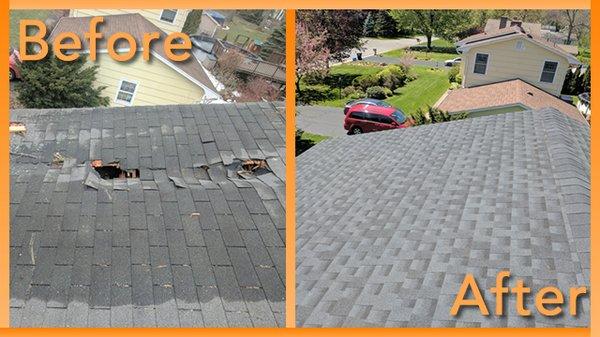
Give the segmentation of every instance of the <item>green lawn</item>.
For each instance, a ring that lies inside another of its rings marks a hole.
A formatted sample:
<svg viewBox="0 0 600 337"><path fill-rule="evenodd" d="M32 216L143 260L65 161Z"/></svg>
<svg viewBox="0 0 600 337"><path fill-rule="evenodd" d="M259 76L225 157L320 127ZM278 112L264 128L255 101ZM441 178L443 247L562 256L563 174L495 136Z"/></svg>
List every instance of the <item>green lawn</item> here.
<svg viewBox="0 0 600 337"><path fill-rule="evenodd" d="M304 131L302 133L301 139L309 141L315 144L328 139L332 137L315 134Z"/></svg>
<svg viewBox="0 0 600 337"><path fill-rule="evenodd" d="M454 42L439 38L441 39L432 40L432 46L435 47L455 47ZM427 42L425 41L418 44L418 45L422 46L426 46L427 44Z"/></svg>
<svg viewBox="0 0 600 337"><path fill-rule="evenodd" d="M431 69L427 67L417 66L413 66L410 70L418 77L400 89L400 94L395 95L385 100L395 106L400 108L408 114L415 112L419 108L424 108L428 105L433 105L443 94L449 88L450 84L447 77L448 71L445 69ZM376 73L383 67L379 66L370 66L350 64L344 64L330 68L331 73L358 73L363 74L372 73ZM347 98L342 98L315 103L317 106L342 107L351 99ZM337 93L338 88L333 88Z"/></svg>
<svg viewBox="0 0 600 337"><path fill-rule="evenodd" d="M402 92L385 100L396 107L398 107L408 114L411 114L419 108L424 108L429 105L431 106L436 103L439 98L446 92L450 85L447 75L448 70L440 69L432 69L424 67L414 66L410 69L417 74L418 78L410 82L399 90Z"/></svg>
<svg viewBox="0 0 600 337"><path fill-rule="evenodd" d="M422 60L444 61L449 59L453 59L459 56L455 53L449 54L451 53L426 52L420 51L411 51L411 53L415 59ZM404 49L397 49L390 51L386 52L382 55L389 57L401 58L405 54L406 50Z"/></svg>
<svg viewBox="0 0 600 337"><path fill-rule="evenodd" d="M251 41L258 39L264 42L266 41L270 34L266 32L261 31L259 27L255 24L251 23L236 15L232 19L228 24L229 30L220 30L216 33L216 37L223 39L226 35L228 41L233 42L238 35L244 35L249 37ZM245 38L244 40L241 36L239 42L244 42Z"/></svg>
<svg viewBox="0 0 600 337"><path fill-rule="evenodd" d="M424 51L412 51L411 53L415 59L422 60L444 61L449 59L453 59L459 56L457 53L426 52ZM454 43L450 41L442 39L439 39L432 41L432 47L454 47ZM388 51L382 55L389 57L396 57L398 58L403 57L406 51L406 48ZM420 46L426 46L427 42L426 41L418 44Z"/></svg>
<svg viewBox="0 0 600 337"><path fill-rule="evenodd" d="M19 24L20 20L25 19L36 19L44 21L53 13L53 10L10 10L10 19L9 17L10 27L9 37L10 39L10 46L18 49L19 43Z"/></svg>
<svg viewBox="0 0 600 337"><path fill-rule="evenodd" d="M330 74L360 74L358 75L375 74L379 72L384 67L374 63L362 62L363 63L355 62L351 63L346 63L334 66L330 68Z"/></svg>

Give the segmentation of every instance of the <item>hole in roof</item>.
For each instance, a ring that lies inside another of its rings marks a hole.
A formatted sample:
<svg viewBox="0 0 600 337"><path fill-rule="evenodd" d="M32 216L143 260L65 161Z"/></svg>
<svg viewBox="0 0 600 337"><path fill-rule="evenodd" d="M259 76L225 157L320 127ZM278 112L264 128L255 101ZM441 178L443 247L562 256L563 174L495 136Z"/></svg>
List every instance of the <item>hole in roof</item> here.
<svg viewBox="0 0 600 337"><path fill-rule="evenodd" d="M254 172L258 171L262 169L267 169L267 165L266 160L260 159L249 159L242 162L242 169L245 171L250 172Z"/></svg>
<svg viewBox="0 0 600 337"><path fill-rule="evenodd" d="M97 171L101 178L105 180L118 179L135 178L139 178L139 169L135 169L125 170L121 169L119 162L112 162L105 164L100 160L93 160L91 164L93 168Z"/></svg>

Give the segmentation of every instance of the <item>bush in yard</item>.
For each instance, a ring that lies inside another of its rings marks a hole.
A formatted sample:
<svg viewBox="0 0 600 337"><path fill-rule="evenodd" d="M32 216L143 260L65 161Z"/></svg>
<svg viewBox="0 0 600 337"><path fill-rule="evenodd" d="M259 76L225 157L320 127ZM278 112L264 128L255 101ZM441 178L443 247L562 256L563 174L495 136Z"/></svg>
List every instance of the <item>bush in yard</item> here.
<svg viewBox="0 0 600 337"><path fill-rule="evenodd" d="M384 99L392 95L392 93L390 89L379 86L371 86L373 87L369 87L366 91L367 97L371 98L380 99Z"/></svg>
<svg viewBox="0 0 600 337"><path fill-rule="evenodd" d="M27 108L35 108L39 109L50 108L72 108L105 106L109 105L109 99L101 95L106 86L94 86L98 67L87 65L84 55L73 61L61 61L53 55L52 46L49 46L49 52L43 60L24 62L20 64L23 83L16 87L19 101ZM28 53L35 53L31 49Z"/></svg>
<svg viewBox="0 0 600 337"><path fill-rule="evenodd" d="M330 87L326 85L307 85L303 86L301 91L298 94L298 101L305 104L309 104L315 102L324 101L337 98L336 91Z"/></svg>
<svg viewBox="0 0 600 337"><path fill-rule="evenodd" d="M379 84L379 77L373 74L366 74L357 77L352 81L352 85L356 87L360 87L362 90L366 90L371 87L380 85Z"/></svg>
<svg viewBox="0 0 600 337"><path fill-rule="evenodd" d="M353 95L357 93L357 89L353 86L348 86L343 89L342 90L342 96L344 97L348 97Z"/></svg>
<svg viewBox="0 0 600 337"><path fill-rule="evenodd" d="M392 94L398 95L402 94L402 88L400 87L401 88L397 88L392 91L394 93Z"/></svg>
<svg viewBox="0 0 600 337"><path fill-rule="evenodd" d="M425 109L419 108L416 112L410 115L414 121L414 125L432 124L437 123L456 120L464 119L468 117L468 113L463 113L451 114L447 112L440 109L429 106Z"/></svg>
<svg viewBox="0 0 600 337"><path fill-rule="evenodd" d="M392 90L404 86L407 80L408 68L403 65L387 65L384 69L380 71L377 75L379 81L379 85L388 88Z"/></svg>
<svg viewBox="0 0 600 337"><path fill-rule="evenodd" d="M203 11L198 9L195 9L190 11L186 18L186 19L182 28L182 32L189 35L196 34L198 30L201 20Z"/></svg>
<svg viewBox="0 0 600 337"><path fill-rule="evenodd" d="M460 66L456 65L455 65L449 70L448 74L448 78L450 83L456 83L461 84L462 82L462 76L460 72Z"/></svg>
<svg viewBox="0 0 600 337"><path fill-rule="evenodd" d="M257 77L247 82L241 87L240 91L240 95L237 100L240 102L255 102L263 100L270 101L268 102L275 101L281 99L281 91L274 86L268 81L262 78Z"/></svg>

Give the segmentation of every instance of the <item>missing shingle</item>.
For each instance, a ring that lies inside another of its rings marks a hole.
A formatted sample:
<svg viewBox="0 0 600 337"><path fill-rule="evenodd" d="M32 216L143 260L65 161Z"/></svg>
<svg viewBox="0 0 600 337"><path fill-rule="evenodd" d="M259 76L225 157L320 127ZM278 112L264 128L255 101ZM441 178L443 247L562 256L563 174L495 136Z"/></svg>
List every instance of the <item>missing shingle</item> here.
<svg viewBox="0 0 600 337"><path fill-rule="evenodd" d="M139 169L133 169L125 170L121 169L119 162L112 162L105 164L100 160L92 160L91 165L96 171L102 179L107 180L115 179L138 178L139 176Z"/></svg>
<svg viewBox="0 0 600 337"><path fill-rule="evenodd" d="M262 159L249 159L242 162L242 169L247 172L255 172L261 169L266 169L268 168L266 160Z"/></svg>

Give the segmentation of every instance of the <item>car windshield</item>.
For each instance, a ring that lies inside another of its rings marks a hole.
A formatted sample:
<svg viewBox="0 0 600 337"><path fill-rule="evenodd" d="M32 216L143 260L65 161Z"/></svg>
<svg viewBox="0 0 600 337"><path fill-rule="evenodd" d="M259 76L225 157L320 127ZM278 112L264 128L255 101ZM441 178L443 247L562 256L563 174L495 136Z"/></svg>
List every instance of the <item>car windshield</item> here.
<svg viewBox="0 0 600 337"><path fill-rule="evenodd" d="M391 116L397 123L402 124L406 121L406 117L404 115L400 110L395 110L391 115Z"/></svg>

